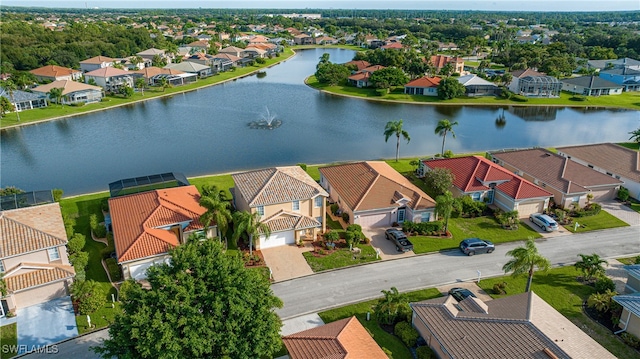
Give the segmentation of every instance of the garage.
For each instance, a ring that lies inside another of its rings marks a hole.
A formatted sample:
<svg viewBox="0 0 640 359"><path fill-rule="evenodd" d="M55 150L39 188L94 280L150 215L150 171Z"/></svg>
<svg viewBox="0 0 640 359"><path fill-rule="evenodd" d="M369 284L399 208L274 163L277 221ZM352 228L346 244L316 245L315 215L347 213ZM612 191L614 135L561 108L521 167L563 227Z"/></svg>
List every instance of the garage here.
<svg viewBox="0 0 640 359"><path fill-rule="evenodd" d="M382 227L387 227L391 225L391 213L381 213L383 214L361 215L357 218L356 217L355 223L360 225L365 228Z"/></svg>
<svg viewBox="0 0 640 359"><path fill-rule="evenodd" d="M136 265L132 265L129 267L130 277L136 280L141 280L146 278L146 271L150 266L154 264L154 262L147 262L140 264Z"/></svg>
<svg viewBox="0 0 640 359"><path fill-rule="evenodd" d="M265 249L284 245L291 244L295 244L295 238L294 231L290 230L292 231L276 232L272 233L269 239L265 240L264 237L261 237L258 249Z"/></svg>
<svg viewBox="0 0 640 359"><path fill-rule="evenodd" d="M528 217L530 214L535 213L542 213L544 210L544 202L540 201L536 202L522 203L519 203L518 207L518 211L519 215L521 218Z"/></svg>

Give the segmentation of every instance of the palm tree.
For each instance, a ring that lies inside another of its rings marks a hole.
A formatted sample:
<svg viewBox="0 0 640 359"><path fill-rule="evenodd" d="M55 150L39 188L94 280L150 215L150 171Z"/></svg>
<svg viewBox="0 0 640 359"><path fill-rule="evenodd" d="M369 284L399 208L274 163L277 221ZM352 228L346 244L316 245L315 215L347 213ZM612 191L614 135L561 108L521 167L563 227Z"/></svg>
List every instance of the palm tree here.
<svg viewBox="0 0 640 359"><path fill-rule="evenodd" d="M203 185L202 194L199 201L200 206L208 210L199 218L206 230L214 221L217 228L217 236L221 239L226 234L229 222L231 221L232 217L230 210L230 204L226 197L225 192L214 185Z"/></svg>
<svg viewBox="0 0 640 359"><path fill-rule="evenodd" d="M380 291L384 294L384 298L380 298L374 309L377 319L384 324L390 325L394 323L399 313L400 309L406 302L405 296L399 293L396 287L391 287L389 291L385 290Z"/></svg>
<svg viewBox="0 0 640 359"><path fill-rule="evenodd" d="M159 79L159 85L162 87L163 93L168 86L169 86L169 82L168 82L167 78L163 77Z"/></svg>
<svg viewBox="0 0 640 359"><path fill-rule="evenodd" d="M136 87L141 90L141 93L144 97L144 89L146 85L146 80L142 77L138 78L137 77L135 84Z"/></svg>
<svg viewBox="0 0 640 359"><path fill-rule="evenodd" d="M14 99L14 93L17 89L17 87L15 83L11 80L7 80L2 83L2 86L9 95L11 102L14 107L14 111L15 111L17 117L17 121L20 122L19 112Z"/></svg>
<svg viewBox="0 0 640 359"><path fill-rule="evenodd" d="M458 202L454 200L452 193L449 191L445 191L444 194L436 197L436 205L435 210L438 216L442 216L445 222L444 227L444 232L446 235L448 228L448 222L451 216L453 210Z"/></svg>
<svg viewBox="0 0 640 359"><path fill-rule="evenodd" d="M397 136L396 155L396 162L398 162L399 155L400 135L409 143L410 139L409 133L405 130L403 130L403 120L399 119L401 120L395 121L390 121L386 124L384 132L385 138L385 142L387 142L389 138L393 135Z"/></svg>
<svg viewBox="0 0 640 359"><path fill-rule="evenodd" d="M600 258L598 254L586 255L582 254L578 254L582 259L573 265L578 269L582 271L584 275L584 280L588 281L601 274L605 273L604 265L608 265L608 262L605 260Z"/></svg>
<svg viewBox="0 0 640 359"><path fill-rule="evenodd" d="M540 270L546 271L550 268L551 264L549 260L541 255L538 251L533 238L529 238L526 242L524 247L521 246L507 252L506 255L514 258L509 260L502 268L505 273L509 272L513 272L512 275L517 276L528 272L528 279L525 292L530 292L534 271L536 267Z"/></svg>
<svg viewBox="0 0 640 359"><path fill-rule="evenodd" d="M635 130L628 133L632 136L628 139L640 144L640 128L639 128Z"/></svg>
<svg viewBox="0 0 640 359"><path fill-rule="evenodd" d="M250 255L252 255L253 241L253 236L263 236L267 239L271 233L269 226L260 221L261 215L256 212L251 213L246 211L240 211L233 214L234 230L232 240L237 243L238 240L241 235L246 234L249 238L249 243Z"/></svg>
<svg viewBox="0 0 640 359"><path fill-rule="evenodd" d="M441 154L442 155L444 156L444 152L446 137L449 132L451 133L453 138L455 139L456 137L455 133L453 130L453 126L459 125L457 121L451 122L447 119L443 119L438 122L438 123L435 129L435 134L437 134L443 138Z"/></svg>
<svg viewBox="0 0 640 359"><path fill-rule="evenodd" d="M51 88L51 89L48 93L49 98L54 100L56 102L63 106L62 101L62 95L63 91L62 88Z"/></svg>

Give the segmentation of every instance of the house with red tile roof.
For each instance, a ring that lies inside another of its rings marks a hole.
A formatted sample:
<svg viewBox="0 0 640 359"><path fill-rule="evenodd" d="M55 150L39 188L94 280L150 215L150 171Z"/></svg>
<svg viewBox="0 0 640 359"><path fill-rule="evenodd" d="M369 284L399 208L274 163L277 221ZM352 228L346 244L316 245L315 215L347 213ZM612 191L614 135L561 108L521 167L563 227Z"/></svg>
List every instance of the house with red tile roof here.
<svg viewBox="0 0 640 359"><path fill-rule="evenodd" d="M474 201L482 201L490 205L494 205L505 212L517 210L520 217L527 217L531 214L542 212L548 207L552 193L492 162L483 157L477 156L466 156L455 158L433 159L420 161L418 172L421 176L436 168L444 168L450 170L454 177L451 191L454 197L470 196Z"/></svg>
<svg viewBox="0 0 640 359"><path fill-rule="evenodd" d="M380 47L381 49L386 50L393 49L397 50L401 50L405 48L404 47L401 42L390 42Z"/></svg>
<svg viewBox="0 0 640 359"><path fill-rule="evenodd" d="M110 198L108 201L113 233L117 261L120 265L125 279L141 280L146 278L146 270L152 265L165 262L170 258L168 252L170 248L176 247L185 242L192 233L203 232L208 237L214 237L216 232L215 226L204 228L199 219L207 210L199 205L200 194L194 185L176 187L143 192Z"/></svg>
<svg viewBox="0 0 640 359"><path fill-rule="evenodd" d="M290 359L388 359L387 356L373 339L369 333L355 317L340 320L317 327L289 335L283 337L283 342L287 348Z"/></svg>
<svg viewBox="0 0 640 359"><path fill-rule="evenodd" d="M412 95L437 96L438 94L438 86L441 80L441 77L431 77L425 76L411 81L404 86L404 93Z"/></svg>
<svg viewBox="0 0 640 359"><path fill-rule="evenodd" d="M218 51L221 54L228 54L239 57L244 57L243 53L246 50L235 46L228 46Z"/></svg>
<svg viewBox="0 0 640 359"><path fill-rule="evenodd" d="M448 64L451 64L453 67L453 72L457 73L462 74L464 70L464 60L459 57L454 57L442 55L434 55L430 57L429 61L437 70L439 73L442 69L442 68Z"/></svg>
<svg viewBox="0 0 640 359"><path fill-rule="evenodd" d="M331 201L338 204L340 209L349 215L349 223L359 224L363 227L385 227L390 226L394 223L401 223L405 221L424 222L435 220L435 201L428 195L395 170L384 161L368 161L324 167L320 168L320 183L329 193Z"/></svg>
<svg viewBox="0 0 640 359"><path fill-rule="evenodd" d="M458 303L452 296L442 297L409 304L413 312L412 320L414 327L439 358L482 359L507 358L588 359L594 358L605 359L615 359L613 355L587 334L533 292L526 292L484 302L471 296Z"/></svg>
<svg viewBox="0 0 640 359"><path fill-rule="evenodd" d="M92 79L96 85L102 87L107 92L112 92L116 93L123 87L127 86L133 89L134 85L133 76L131 72L112 67L106 67L85 73L85 83L89 83Z"/></svg>
<svg viewBox="0 0 640 359"><path fill-rule="evenodd" d="M370 86L369 78L374 72L385 68L385 66L379 65L373 65L363 69L348 77L348 83L357 87L361 88Z"/></svg>
<svg viewBox="0 0 640 359"><path fill-rule="evenodd" d="M584 207L590 200L586 196L590 195L594 197L591 200L596 202L614 199L620 186L623 182L609 175L602 173L542 148L534 148L509 151L497 151L489 153L493 161L510 171L517 174L552 193L554 202L558 206L562 208L569 208L573 203L577 203L580 207Z"/></svg>
<svg viewBox="0 0 640 359"><path fill-rule="evenodd" d="M144 78L147 84L152 85L159 84L162 78L167 79L168 83L173 86L178 86L197 81L197 75L195 74L187 73L176 69L162 68L151 66L143 69L131 72L135 79L140 77Z"/></svg>
<svg viewBox="0 0 640 359"><path fill-rule="evenodd" d="M360 71L366 68L371 66L372 65L368 62L363 60L353 60L346 63L344 64L347 65L353 65L357 68L356 72Z"/></svg>
<svg viewBox="0 0 640 359"><path fill-rule="evenodd" d="M52 81L67 80L79 80L82 76L82 71L72 69L55 65L48 65L29 71L29 72L34 75L38 82Z"/></svg>
<svg viewBox="0 0 640 359"><path fill-rule="evenodd" d="M10 312L14 314L17 309L45 302L60 297L69 295L69 287L75 275L75 271L68 258L66 246L67 242L67 237L59 204L55 202L36 206L0 211L0 270L7 287L8 295L1 297L0 318Z"/></svg>
<svg viewBox="0 0 640 359"><path fill-rule="evenodd" d="M96 56L86 60L80 61L80 68L83 73L88 72L107 67L111 67L114 65L115 59L104 56Z"/></svg>
<svg viewBox="0 0 640 359"><path fill-rule="evenodd" d="M232 174L235 186L232 190L234 206L237 210L260 214L262 222L269 227L271 234L268 238L262 236L254 243L257 249L265 249L283 245L294 244L306 239L315 240L316 235L326 230L326 200L328 193L299 166L289 166L287 167L277 167Z"/></svg>

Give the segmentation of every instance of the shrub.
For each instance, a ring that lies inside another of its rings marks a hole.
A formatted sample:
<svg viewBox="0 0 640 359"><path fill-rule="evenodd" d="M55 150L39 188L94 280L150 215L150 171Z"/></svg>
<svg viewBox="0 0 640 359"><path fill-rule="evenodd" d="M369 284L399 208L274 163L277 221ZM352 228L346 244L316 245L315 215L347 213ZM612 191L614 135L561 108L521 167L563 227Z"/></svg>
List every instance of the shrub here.
<svg viewBox="0 0 640 359"><path fill-rule="evenodd" d="M636 256L638 257L635 257L634 264L640 264L640 256Z"/></svg>
<svg viewBox="0 0 640 359"><path fill-rule="evenodd" d="M362 227L358 224L350 224L346 229L347 231L356 232L362 232Z"/></svg>
<svg viewBox="0 0 640 359"><path fill-rule="evenodd" d="M528 98L525 97L521 95L514 95L509 98L513 101L518 102L528 102Z"/></svg>
<svg viewBox="0 0 640 359"><path fill-rule="evenodd" d="M577 217L586 217L596 215L601 212L601 205L597 203L592 203L584 207L584 209L576 210L575 215Z"/></svg>
<svg viewBox="0 0 640 359"><path fill-rule="evenodd" d="M86 242L86 238L83 234L77 233L68 241L67 246L70 254L76 253L81 251L83 248Z"/></svg>
<svg viewBox="0 0 640 359"><path fill-rule="evenodd" d="M435 359L436 357L431 348L427 346L421 346L416 349L416 351L417 359Z"/></svg>
<svg viewBox="0 0 640 359"><path fill-rule="evenodd" d="M628 333L629 332L625 332L620 335L620 336L623 341L628 345L636 349L640 349L640 340L632 334Z"/></svg>
<svg viewBox="0 0 640 359"><path fill-rule="evenodd" d="M626 201L628 200L630 196L629 191L626 187L620 187L619 191L618 189L617 197L622 201Z"/></svg>
<svg viewBox="0 0 640 359"><path fill-rule="evenodd" d="M77 273L79 271L84 271L88 263L89 259L89 254L86 252L80 251L75 253L74 253L69 256L69 260L73 266Z"/></svg>
<svg viewBox="0 0 640 359"><path fill-rule="evenodd" d="M339 232L334 231L330 231L324 234L324 236L325 240L329 242L333 242L338 240L340 238L339 233Z"/></svg>
<svg viewBox="0 0 640 359"><path fill-rule="evenodd" d="M65 231L67 235L68 239L72 237L74 233L74 228L76 223L75 219L66 214L63 214L63 222L65 227Z"/></svg>
<svg viewBox="0 0 640 359"><path fill-rule="evenodd" d="M392 354L392 352L388 349L384 347L381 348L384 353L385 354L386 354L389 359L393 359Z"/></svg>
<svg viewBox="0 0 640 359"><path fill-rule="evenodd" d="M260 64L264 64L266 63L266 59L262 58L256 58L256 63Z"/></svg>
<svg viewBox="0 0 640 359"><path fill-rule="evenodd" d="M595 289L597 293L604 293L608 290L613 291L615 291L616 287L615 283L611 278L604 276L600 276L596 281L594 285Z"/></svg>
<svg viewBox="0 0 640 359"><path fill-rule="evenodd" d="M379 96L386 96L384 95L388 94L388 89L376 89L375 92L376 90L376 95Z"/></svg>
<svg viewBox="0 0 640 359"><path fill-rule="evenodd" d="M63 195L64 191L61 189L53 189L52 191L52 195L55 202L60 202L61 199Z"/></svg>
<svg viewBox="0 0 640 359"><path fill-rule="evenodd" d="M403 231L409 233L416 233L420 235L429 235L435 232L441 232L444 226L443 222L439 221L427 222L416 223L409 221L405 221L403 224Z"/></svg>
<svg viewBox="0 0 640 359"><path fill-rule="evenodd" d="M452 151L450 150L446 150L443 155L444 158L452 158L454 155Z"/></svg>
<svg viewBox="0 0 640 359"><path fill-rule="evenodd" d="M586 101L587 98L584 96L579 95L575 95L569 98L571 99L569 100L574 101L579 101L581 102Z"/></svg>
<svg viewBox="0 0 640 359"><path fill-rule="evenodd" d="M331 213L336 216L339 210L339 205L336 203L332 204L330 206Z"/></svg>
<svg viewBox="0 0 640 359"><path fill-rule="evenodd" d="M106 232L106 227L98 222L97 215L95 214L91 214L90 217L90 226L96 238L103 238L106 236L107 230Z"/></svg>
<svg viewBox="0 0 640 359"><path fill-rule="evenodd" d="M494 293L499 295L506 294L506 289L507 283L505 282L500 282L502 283L498 283L494 284L493 289Z"/></svg>
<svg viewBox="0 0 640 359"><path fill-rule="evenodd" d="M101 211L105 212L109 212L108 198L104 198L101 202Z"/></svg>
<svg viewBox="0 0 640 359"><path fill-rule="evenodd" d="M419 335L416 329L408 322L403 321L396 324L394 330L394 334L400 338L407 347L415 347L418 339Z"/></svg>
<svg viewBox="0 0 640 359"><path fill-rule="evenodd" d="M304 163L299 163L296 165L300 167L306 172L307 170L307 165Z"/></svg>
<svg viewBox="0 0 640 359"><path fill-rule="evenodd" d="M349 223L349 214L345 212L344 211L341 215L342 218L345 223Z"/></svg>

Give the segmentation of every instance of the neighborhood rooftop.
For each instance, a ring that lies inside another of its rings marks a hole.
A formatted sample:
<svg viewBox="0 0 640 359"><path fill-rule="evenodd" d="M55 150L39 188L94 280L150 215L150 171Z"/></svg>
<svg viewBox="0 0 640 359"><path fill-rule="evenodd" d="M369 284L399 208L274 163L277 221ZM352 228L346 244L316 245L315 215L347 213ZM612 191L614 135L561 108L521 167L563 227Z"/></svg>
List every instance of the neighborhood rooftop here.
<svg viewBox="0 0 640 359"><path fill-rule="evenodd" d="M557 147L558 152L587 162L598 167L611 171L628 178L636 181L640 181L640 152L629 149L613 143L596 144L575 146Z"/></svg>

